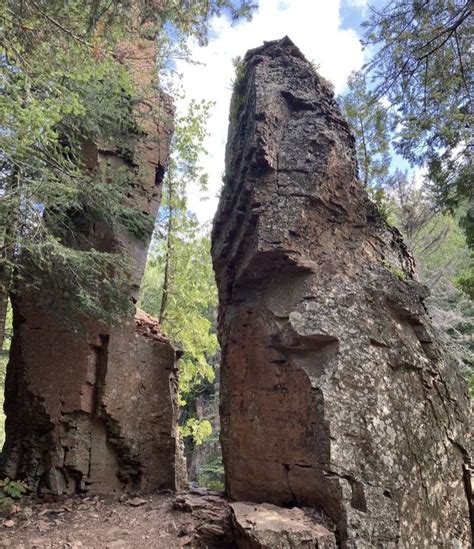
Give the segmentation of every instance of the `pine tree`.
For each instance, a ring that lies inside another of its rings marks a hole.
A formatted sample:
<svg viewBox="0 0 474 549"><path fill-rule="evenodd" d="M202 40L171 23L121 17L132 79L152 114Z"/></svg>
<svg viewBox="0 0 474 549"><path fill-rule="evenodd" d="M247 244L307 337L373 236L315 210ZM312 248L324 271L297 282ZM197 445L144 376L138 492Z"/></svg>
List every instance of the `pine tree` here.
<svg viewBox="0 0 474 549"><path fill-rule="evenodd" d="M392 136L391 131L392 118L389 112L368 88L364 73L354 71L348 79L348 92L339 97L341 109L353 132L355 139L357 161L360 180L372 199L377 203L381 212L386 218L389 214L389 207L386 196L385 188L391 165L390 144Z"/></svg>
<svg viewBox="0 0 474 549"><path fill-rule="evenodd" d="M472 44L474 33L471 0L418 0L407 2L403 0L390 0L379 10L372 7L369 19L365 23L365 45L374 48L375 53L364 70L374 80L376 97L386 97L395 112L397 127L396 150L413 164L427 165L431 189L438 205L445 209L452 209L464 204L461 223L465 230L469 246L474 246L474 203L473 168L471 156L472 142L472 67L474 63Z"/></svg>
<svg viewBox="0 0 474 549"><path fill-rule="evenodd" d="M376 189L384 186L390 167L390 117L387 110L368 89L364 75L359 72L351 74L348 81L348 92L339 98L340 103L344 116L349 123L356 139L356 149L359 171L359 176L366 189Z"/></svg>

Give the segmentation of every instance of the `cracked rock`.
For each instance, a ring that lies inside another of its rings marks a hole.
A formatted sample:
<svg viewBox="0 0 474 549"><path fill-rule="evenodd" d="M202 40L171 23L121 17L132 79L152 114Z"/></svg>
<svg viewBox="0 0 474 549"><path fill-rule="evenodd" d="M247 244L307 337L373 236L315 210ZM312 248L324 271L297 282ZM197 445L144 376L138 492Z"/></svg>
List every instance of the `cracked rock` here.
<svg viewBox="0 0 474 549"><path fill-rule="evenodd" d="M177 427L177 352L161 333L157 321L141 312L126 314L113 326L87 320L71 326L53 313L54 307L40 298L47 294L58 310L69 310L66 292L61 291L60 280L55 288L42 287L38 280L39 291L19 286L12 301L14 333L7 372L5 397L6 437L1 463L3 477L24 479L33 493L71 494L80 493L109 493L131 490L149 491L166 488L174 490L182 486L186 476ZM73 215L70 221L78 240L97 250L113 253L119 248L135 267L127 296L134 308L144 268L153 225L160 203L162 182L167 165L172 131L173 108L170 97L156 89L156 40L143 37L136 43L126 45L129 52L135 51L128 62L132 81L143 96L134 113L137 134L130 133L127 144L84 142L84 162L90 170L108 167L105 173L126 174L133 183L132 190L126 188L123 199L133 212L151 221L140 234L133 234L118 225L106 226L86 214Z"/></svg>
<svg viewBox="0 0 474 549"><path fill-rule="evenodd" d="M469 466L470 406L467 388L458 368L439 345L425 306L426 289L417 281L413 259L399 232L385 222L358 181L353 137L328 85L287 37L247 52L234 87L227 144L225 182L213 227L212 253L219 293L219 337L222 349L221 380L221 435L227 492L233 500L317 507L334 520L340 547L469 547L469 508L470 481L464 472Z"/></svg>

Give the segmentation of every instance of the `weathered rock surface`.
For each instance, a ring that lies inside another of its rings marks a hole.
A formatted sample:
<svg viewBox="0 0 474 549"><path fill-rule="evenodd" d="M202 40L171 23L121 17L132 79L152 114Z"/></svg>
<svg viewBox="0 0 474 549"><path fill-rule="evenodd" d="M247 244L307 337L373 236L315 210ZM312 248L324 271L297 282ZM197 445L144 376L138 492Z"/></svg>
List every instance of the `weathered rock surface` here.
<svg viewBox="0 0 474 549"><path fill-rule="evenodd" d="M155 322L141 313L110 331L105 328L99 333L92 330L82 337L58 324L55 319L35 302L16 299L15 304L16 317L12 353L6 382L6 441L4 449L4 475L26 479L30 488L39 492L50 491L54 493L105 493L129 489L147 491L163 488L177 489L185 482L185 471L177 429L177 371L175 350L160 333ZM18 311L27 311L27 316L18 319Z"/></svg>
<svg viewBox="0 0 474 549"><path fill-rule="evenodd" d="M246 53L242 75L235 85L227 147L225 183L213 229L213 258L220 299L219 335L222 348L221 435L228 493L234 500L315 506L329 515L337 525L338 543L343 547L469 547L468 477L470 420L468 391L456 366L438 345L424 304L425 288L416 281L413 261L398 231L386 224L357 181L354 140L325 81L319 76L287 37Z"/></svg>
<svg viewBox="0 0 474 549"><path fill-rule="evenodd" d="M221 494L203 489L199 489L177 495L164 491L140 497L114 496L45 496L41 498L25 497L11 506L5 505L0 510L0 547L64 549L65 546L75 548L109 549L113 547L126 548L133 547L159 549L172 549L181 547L211 549L232 549L243 547L246 542L236 530L232 521L230 503ZM286 518L294 516L309 525L318 524L319 517L310 510L288 510L275 508L274 513L283 512ZM296 528L292 520L288 524L288 529Z"/></svg>
<svg viewBox="0 0 474 549"><path fill-rule="evenodd" d="M194 523L192 527L184 533L186 536L182 545L188 547L225 549L236 547L235 540L235 534L231 518L231 511L229 506L229 502L218 493L205 489L198 488L176 497L173 503L173 508L178 511L189 513L192 518Z"/></svg>
<svg viewBox="0 0 474 549"><path fill-rule="evenodd" d="M113 328L97 322L82 322L82 331L66 326L43 304L38 293L21 289L13 300L14 334L6 381L6 440L2 456L3 475L26 479L31 489L61 494L81 492L102 493L129 489L149 491L161 488L175 489L184 483L186 475L177 430L177 371L175 350L160 333L156 321L142 314L126 316ZM135 271L129 294L130 301L135 302L144 269L152 229L160 201L162 181L168 160L173 110L170 98L156 89L155 41L144 38L139 44L121 44L123 57L128 57L132 80L144 96L133 114L139 131L126 143L84 143L85 162L90 169L107 166L106 173L122 177L125 172L134 182L125 200L137 213L150 221L148 230L138 236L83 219L73 219L78 233L95 249L112 252L120 248L134 261ZM67 299L58 291L56 302L67 310Z"/></svg>
<svg viewBox="0 0 474 549"><path fill-rule="evenodd" d="M311 509L287 509L268 504L230 503L220 493L200 488L178 495L173 502L173 509L191 514L194 523L193 527L187 532L186 547L205 547L251 549L297 549L305 547L330 549L336 547L334 533L330 531L332 524L329 518Z"/></svg>
<svg viewBox="0 0 474 549"><path fill-rule="evenodd" d="M242 549L298 549L302 548L329 549L336 548L335 534L317 522L303 510L298 508L286 509L269 504L234 503L230 505L232 512L232 519L236 534L237 546Z"/></svg>

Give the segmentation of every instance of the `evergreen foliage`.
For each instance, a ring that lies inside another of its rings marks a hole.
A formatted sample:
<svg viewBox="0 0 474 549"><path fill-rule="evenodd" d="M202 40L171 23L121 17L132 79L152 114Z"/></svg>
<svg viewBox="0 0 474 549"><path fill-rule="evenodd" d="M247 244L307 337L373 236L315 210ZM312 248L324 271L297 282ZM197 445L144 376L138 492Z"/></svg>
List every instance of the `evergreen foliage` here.
<svg viewBox="0 0 474 549"><path fill-rule="evenodd" d="M375 47L375 52L365 69L375 82L375 96L381 97L385 96L393 108L397 124L396 150L413 164L426 165L432 191L438 205L451 211L464 203L465 207L462 222L471 249L474 242L474 204L473 167L471 155L472 143L472 67L474 63L472 44L474 33L471 0L439 0L435 1L419 0L408 2L401 0L388 0L380 10L372 7L369 18L365 23L365 45Z"/></svg>
<svg viewBox="0 0 474 549"><path fill-rule="evenodd" d="M351 126L356 140L356 149L359 171L359 176L366 189L375 191L384 186L390 167L390 117L387 110L368 89L364 75L360 72L351 74L348 81L348 92L339 98L341 108L345 117Z"/></svg>
<svg viewBox="0 0 474 549"><path fill-rule="evenodd" d="M391 164L390 145L392 136L391 132L392 118L389 112L368 88L364 73L354 71L348 79L348 92L339 97L340 107L354 134L359 177L364 187L373 201L377 204L381 213L387 218L389 214L389 206L386 194L386 186Z"/></svg>
<svg viewBox="0 0 474 549"><path fill-rule="evenodd" d="M224 491L225 486L224 483L224 469L221 454L214 454L204 465L198 478L199 485L204 486L217 491Z"/></svg>
<svg viewBox="0 0 474 549"><path fill-rule="evenodd" d="M61 311L76 319L81 314L111 322L125 311L129 305L123 288L129 283L130 266L115 249L112 254L94 250L86 237L88 227L98 221L113 230L124 230L140 236L149 220L138 215L124 200L132 183L126 173L121 174L106 165L97 170L85 165L86 149L90 143L112 144L126 161L141 130L133 114L146 91L134 88L127 64L127 54L118 45L153 38L159 31L161 44L183 49L187 38L192 35L202 43L207 41L207 25L210 17L224 13L236 18L250 15L253 5L247 1L218 0L185 2L144 0L72 0L66 3L58 0L1 0L1 42L0 63L2 75L0 146L0 239L2 246L0 261L0 315L3 319L7 295L12 289L12 277L26 285L40 287L44 298L49 299L63 282L71 311ZM75 225L77 219L86 220L85 227Z"/></svg>

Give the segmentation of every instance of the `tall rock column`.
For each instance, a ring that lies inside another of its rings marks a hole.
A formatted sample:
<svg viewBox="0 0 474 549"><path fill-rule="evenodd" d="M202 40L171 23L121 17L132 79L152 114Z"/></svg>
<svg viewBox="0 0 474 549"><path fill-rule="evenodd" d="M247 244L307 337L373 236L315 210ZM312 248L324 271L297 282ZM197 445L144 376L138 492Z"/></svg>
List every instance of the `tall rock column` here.
<svg viewBox="0 0 474 549"><path fill-rule="evenodd" d="M341 547L467 547L469 543L469 393L457 368L439 346L424 304L425 288L416 281L413 260L398 231L386 224L358 182L353 138L327 84L287 37L248 52L239 70L232 101L226 157L225 183L214 223L212 254L219 291L219 334L222 350L221 434L227 490L232 499L288 505L308 505L320 508L334 519Z"/></svg>
<svg viewBox="0 0 474 549"><path fill-rule="evenodd" d="M142 313L125 315L114 328L98 322L82 322L81 327L65 325L42 302L38 293L20 287L13 301L14 333L7 372L5 397L6 439L2 455L2 474L26 480L31 490L39 492L68 493L104 493L128 489L148 491L161 488L178 489L185 480L185 470L177 428L177 371L175 350L161 333L157 321ZM120 250L133 261L135 268L128 298L135 303L143 273L152 230L160 202L163 177L167 166L172 129L173 110L171 99L156 88L156 40L144 38L135 43L122 43L116 53L128 66L132 81L141 98L133 115L139 131L125 143L83 143L86 165L93 170L107 166L107 177L123 177L125 173L132 182L132 188L124 200L137 215L148 219L149 229L138 236L80 218L73 221L78 232L96 249L109 252ZM67 309L67 297L59 292L53 298Z"/></svg>

